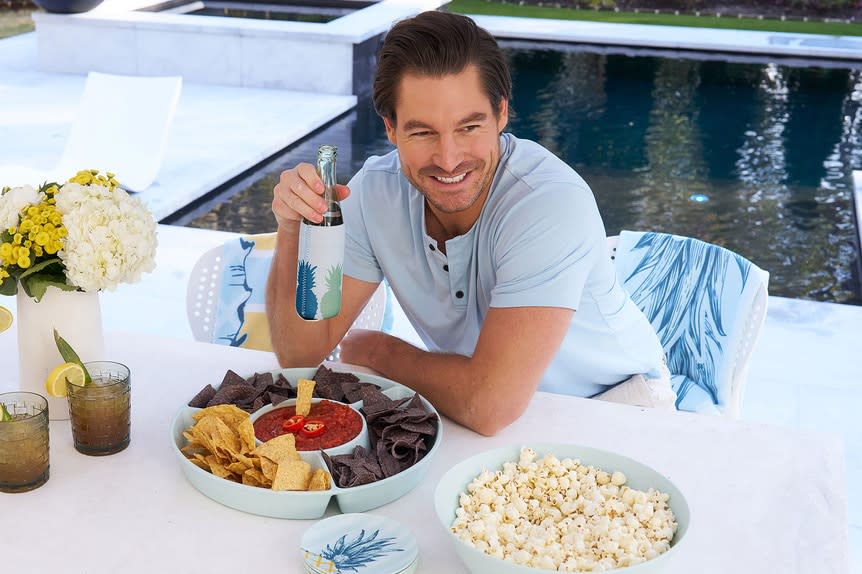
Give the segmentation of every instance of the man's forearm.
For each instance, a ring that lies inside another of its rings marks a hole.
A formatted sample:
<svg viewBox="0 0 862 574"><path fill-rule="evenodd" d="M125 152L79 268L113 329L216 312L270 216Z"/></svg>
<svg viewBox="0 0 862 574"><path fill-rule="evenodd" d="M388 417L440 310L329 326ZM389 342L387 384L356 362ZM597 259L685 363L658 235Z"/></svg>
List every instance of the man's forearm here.
<svg viewBox="0 0 862 574"><path fill-rule="evenodd" d="M297 261L299 228L300 222L279 226L276 247L268 280L266 307L273 349L282 367L314 366L320 363L330 351L328 321L303 321L295 311Z"/></svg>
<svg viewBox="0 0 862 574"><path fill-rule="evenodd" d="M529 399L532 389L520 400L495 389L495 378L505 374L495 372L493 365L484 364L477 359L455 354L433 353L421 350L400 339L382 334L380 344L362 363L389 378L416 390L431 402L439 411L455 421L484 435L492 435L518 418L523 412Z"/></svg>

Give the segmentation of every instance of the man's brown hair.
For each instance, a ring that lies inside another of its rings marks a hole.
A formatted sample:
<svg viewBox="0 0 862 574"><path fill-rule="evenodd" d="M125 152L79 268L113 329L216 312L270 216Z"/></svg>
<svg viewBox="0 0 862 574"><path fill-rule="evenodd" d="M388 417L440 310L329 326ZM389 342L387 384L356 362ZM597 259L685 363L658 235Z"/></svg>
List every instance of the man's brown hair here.
<svg viewBox="0 0 862 574"><path fill-rule="evenodd" d="M437 78L460 73L470 65L475 65L478 69L483 89L491 104L495 114L499 114L501 101L511 99L512 85L510 73L502 52L493 36L466 16L441 11L427 11L396 23L388 33L377 55L377 65L373 85L373 102L377 114L396 125L395 111L400 81L406 73Z"/></svg>

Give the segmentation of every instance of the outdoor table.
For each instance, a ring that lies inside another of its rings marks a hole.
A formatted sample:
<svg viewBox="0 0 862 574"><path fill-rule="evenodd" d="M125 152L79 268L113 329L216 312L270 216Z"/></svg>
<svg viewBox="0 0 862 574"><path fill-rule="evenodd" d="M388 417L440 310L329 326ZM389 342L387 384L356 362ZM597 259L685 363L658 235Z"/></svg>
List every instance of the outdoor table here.
<svg viewBox="0 0 862 574"><path fill-rule="evenodd" d="M412 530L419 543L419 574L455 574L465 572L433 510L436 482L451 466L472 454L499 446L562 441L614 451L643 462L669 477L686 495L691 511L691 526L667 573L845 573L849 571L846 482L842 441L837 436L679 412L664 412L538 392L522 417L493 437L483 437L445 418L442 443L422 484L401 499L368 512L393 518ZM50 478L44 486L26 494L0 494L0 567L8 572L107 573L128 572L201 573L302 573L299 537L316 521L267 518L228 508L202 495L186 480L172 451L171 422L178 410L206 383L219 384L228 368L244 375L278 368L273 354L164 337L106 332L106 357L130 366L132 374L132 442L125 451L107 457L89 457L74 451L69 421L50 422ZM14 329L0 335L0 391L16 389L18 356ZM326 515L338 513L334 498Z"/></svg>

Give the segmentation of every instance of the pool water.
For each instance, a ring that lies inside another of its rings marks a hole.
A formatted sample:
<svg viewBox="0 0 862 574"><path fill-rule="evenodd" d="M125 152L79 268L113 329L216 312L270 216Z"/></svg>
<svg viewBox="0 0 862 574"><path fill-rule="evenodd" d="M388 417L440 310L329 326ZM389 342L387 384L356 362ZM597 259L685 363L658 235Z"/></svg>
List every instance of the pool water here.
<svg viewBox="0 0 862 574"><path fill-rule="evenodd" d="M165 0L167 1L141 9L148 12L168 12L189 15L211 16L231 18L269 20L304 22L309 23L327 23L371 4L371 0L324 0L320 3L313 0L262 0L258 2L251 0Z"/></svg>
<svg viewBox="0 0 862 574"><path fill-rule="evenodd" d="M563 45L529 45L503 42L513 73L515 89L512 106L516 114L508 129L518 136L538 141L574 167L593 188L609 236L623 229L661 231L696 237L731 248L770 272L770 294L860 305L860 257L853 211L852 169L862 169L862 65L821 63L807 66L753 61L746 62L603 52ZM331 143L339 146L338 179L345 183L361 166L365 157L393 149L368 100L356 109L286 151L256 173L231 186L179 222L192 226L251 233L274 230L270 194L280 171L300 161L313 161L318 144Z"/></svg>
<svg viewBox="0 0 862 574"><path fill-rule="evenodd" d="M296 6L290 7L261 5L257 8L248 8L240 3L225 3L213 2L207 4L202 8L186 12L186 14L249 19L258 19L317 23L326 23L336 19L350 12L350 10L333 8L333 9Z"/></svg>

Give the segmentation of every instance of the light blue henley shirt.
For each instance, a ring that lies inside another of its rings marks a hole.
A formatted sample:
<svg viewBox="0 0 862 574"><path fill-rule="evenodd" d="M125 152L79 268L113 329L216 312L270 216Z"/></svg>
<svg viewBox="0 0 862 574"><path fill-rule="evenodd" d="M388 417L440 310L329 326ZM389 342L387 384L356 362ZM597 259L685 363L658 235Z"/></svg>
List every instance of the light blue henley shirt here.
<svg viewBox="0 0 862 574"><path fill-rule="evenodd" d="M637 373L658 376L664 353L652 326L623 290L609 256L605 229L591 189L576 172L542 146L504 133L500 138L501 158L488 198L477 221L467 233L446 241L446 254L441 253L425 228L424 196L403 176L397 151L369 158L350 182L351 196L341 204L347 232L344 273L365 282L380 282L385 276L405 313L429 351L472 355L489 307L561 307L575 310L567 335L540 383L540 390L589 397Z"/></svg>

